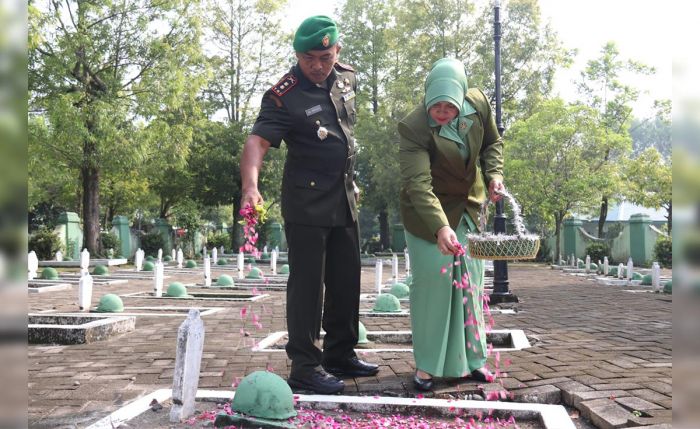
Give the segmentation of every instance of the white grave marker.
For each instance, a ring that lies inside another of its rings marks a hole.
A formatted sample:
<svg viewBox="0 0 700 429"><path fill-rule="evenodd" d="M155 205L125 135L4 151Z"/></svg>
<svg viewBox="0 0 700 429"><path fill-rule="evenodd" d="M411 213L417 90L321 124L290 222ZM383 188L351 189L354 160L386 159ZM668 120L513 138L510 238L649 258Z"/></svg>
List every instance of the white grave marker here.
<svg viewBox="0 0 700 429"><path fill-rule="evenodd" d="M31 280L35 279L37 277L38 263L38 258L35 252L35 251L32 250L28 255L28 279Z"/></svg>
<svg viewBox="0 0 700 429"><path fill-rule="evenodd" d="M405 269L406 275L407 277L410 273L410 256L407 248L404 249L405 265Z"/></svg>
<svg viewBox="0 0 700 429"><path fill-rule="evenodd" d="M607 256L604 257L603 268L603 275L607 276L609 272L609 261Z"/></svg>
<svg viewBox="0 0 700 429"><path fill-rule="evenodd" d="M632 280L633 274L633 262L631 257L629 257L627 264L627 280L630 281Z"/></svg>
<svg viewBox="0 0 700 429"><path fill-rule="evenodd" d="M209 257L205 257L204 260L204 285L207 286L211 286L212 282L211 275L211 261Z"/></svg>
<svg viewBox="0 0 700 429"><path fill-rule="evenodd" d="M177 262L177 266L178 268L182 268L183 267L184 255L181 248L180 247L177 251L177 256L176 258Z"/></svg>
<svg viewBox="0 0 700 429"><path fill-rule="evenodd" d="M377 292L378 295L381 294L382 282L382 275L383 263L381 259L377 257L375 265L375 285Z"/></svg>
<svg viewBox="0 0 700 429"><path fill-rule="evenodd" d="M399 272L398 265L398 258L396 254L394 254L396 253L392 254L392 277L395 282L399 281L398 280L398 270Z"/></svg>
<svg viewBox="0 0 700 429"><path fill-rule="evenodd" d="M187 317L180 326L178 330L175 368L173 377L172 398L173 403L170 413L170 422L181 422L193 415L195 410L195 399L199 378L205 332L203 321L201 320L199 310L195 309L190 309Z"/></svg>
<svg viewBox="0 0 700 429"><path fill-rule="evenodd" d="M56 252L55 256L55 260L61 262L59 261L63 261L63 255L61 251L60 250Z"/></svg>
<svg viewBox="0 0 700 429"><path fill-rule="evenodd" d="M218 262L218 250L215 246L212 250L212 262L215 266Z"/></svg>
<svg viewBox="0 0 700 429"><path fill-rule="evenodd" d="M661 287L660 280L660 266L658 262L654 262L652 265L652 283L653 289L656 293L657 292L659 291Z"/></svg>
<svg viewBox="0 0 700 429"><path fill-rule="evenodd" d="M159 248L158 251L157 256L157 260L160 262L162 262L163 258L163 252L162 248Z"/></svg>
<svg viewBox="0 0 700 429"><path fill-rule="evenodd" d="M591 260L590 255L587 255L585 261L585 272L588 273L590 272Z"/></svg>
<svg viewBox="0 0 700 429"><path fill-rule="evenodd" d="M243 280L244 276L244 253L240 250L237 256L237 260L238 278Z"/></svg>
<svg viewBox="0 0 700 429"><path fill-rule="evenodd" d="M173 247L173 249L171 249L171 257L173 261L176 260L176 251Z"/></svg>
<svg viewBox="0 0 700 429"><path fill-rule="evenodd" d="M220 247L220 252L222 256L225 254L225 250L223 245L221 246Z"/></svg>
<svg viewBox="0 0 700 429"><path fill-rule="evenodd" d="M92 298L93 282L93 277L87 272L82 275L79 281L79 298L78 296L79 309L82 311L90 311L91 307Z"/></svg>
<svg viewBox="0 0 700 429"><path fill-rule="evenodd" d="M156 261L154 269L155 273L154 274L154 295L157 297L161 297L162 295L164 280L164 265L162 261Z"/></svg>
<svg viewBox="0 0 700 429"><path fill-rule="evenodd" d="M81 274L85 274L90 272L88 270L90 262L90 254L86 247L84 248L80 255L80 260Z"/></svg>
<svg viewBox="0 0 700 429"><path fill-rule="evenodd" d="M277 265L278 251L274 249L271 252L270 266L272 275L276 275L277 273L277 269L276 271Z"/></svg>
<svg viewBox="0 0 700 429"><path fill-rule="evenodd" d="M623 278L623 274L624 266L622 263L619 263L617 276L619 280Z"/></svg>
<svg viewBox="0 0 700 429"><path fill-rule="evenodd" d="M134 258L135 260L135 268L137 272L142 270L144 255L143 251L139 248L136 250Z"/></svg>

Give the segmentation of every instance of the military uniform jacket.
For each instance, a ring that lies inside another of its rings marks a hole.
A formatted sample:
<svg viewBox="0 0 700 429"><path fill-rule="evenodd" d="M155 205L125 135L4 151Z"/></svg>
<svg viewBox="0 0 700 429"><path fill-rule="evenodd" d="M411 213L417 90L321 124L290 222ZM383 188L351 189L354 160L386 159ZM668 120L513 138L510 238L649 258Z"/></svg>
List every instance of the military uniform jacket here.
<svg viewBox="0 0 700 429"><path fill-rule="evenodd" d="M356 120L355 101L356 81L354 71L351 67L337 63L326 81L326 87L320 87L308 80L297 65L276 84L264 94L259 115L251 133L267 140L274 147L279 147L283 139L288 149L284 170L282 188L282 214L286 222L316 226L343 226L357 219L353 181L355 157L354 125Z"/></svg>
<svg viewBox="0 0 700 429"><path fill-rule="evenodd" d="M423 104L406 116L397 126L401 138L399 154L402 180L400 199L401 216L406 229L413 234L428 241L436 242L436 233L442 226L449 225L455 230L465 209L477 225L480 205L486 200L487 185L492 179L503 179L503 145L488 101L483 92L477 89L469 89L465 98L476 111L463 119L459 131L469 149L469 157L465 164L455 142L439 135L439 127L430 127L427 120L428 114Z"/></svg>

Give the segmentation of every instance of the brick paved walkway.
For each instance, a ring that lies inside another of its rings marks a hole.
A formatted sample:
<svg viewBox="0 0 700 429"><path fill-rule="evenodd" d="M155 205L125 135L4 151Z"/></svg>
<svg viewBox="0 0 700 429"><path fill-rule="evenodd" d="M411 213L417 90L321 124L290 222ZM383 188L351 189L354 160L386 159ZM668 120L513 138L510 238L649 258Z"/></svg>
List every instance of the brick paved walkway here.
<svg viewBox="0 0 700 429"><path fill-rule="evenodd" d="M534 347L502 354L513 361L502 384L513 394L516 401L565 404L576 408L580 417L600 428L637 427L670 428L672 394L671 295L625 292L623 287L604 286L541 266L511 263L509 270L511 288L520 299L517 314L495 315L496 329L524 329ZM171 387L175 356L176 331L185 314L181 317L137 316L135 331L115 339L84 345L60 346L30 345L28 352L29 384L29 421L32 428L84 427L132 400L156 389ZM250 350L251 342L262 340L268 333L284 330L284 292L264 291L272 297L253 303L216 301L168 301L138 298L124 298L125 306L188 305L227 307L223 311L204 317L206 336L199 388L230 389L234 379L268 366L285 378L289 368L285 353L255 353ZM366 353L362 359L381 364L377 377L346 380L346 394L415 395L411 381L414 366L410 353ZM52 310L74 312L77 308L77 289L76 285L73 290L30 294L28 300L29 312ZM436 397L484 396L487 391L502 388L497 384L483 386L471 381L439 380L434 393ZM362 320L369 331L410 330L410 320L406 317L379 318L365 316ZM140 280L128 284L96 287L93 304L105 293L124 293L152 290L152 281ZM262 329L254 329L249 319L244 327L239 311L244 306L261 317ZM373 292L374 267L363 267L363 292ZM198 275L176 275L165 281L202 282ZM240 335L241 327L252 335L246 338Z"/></svg>

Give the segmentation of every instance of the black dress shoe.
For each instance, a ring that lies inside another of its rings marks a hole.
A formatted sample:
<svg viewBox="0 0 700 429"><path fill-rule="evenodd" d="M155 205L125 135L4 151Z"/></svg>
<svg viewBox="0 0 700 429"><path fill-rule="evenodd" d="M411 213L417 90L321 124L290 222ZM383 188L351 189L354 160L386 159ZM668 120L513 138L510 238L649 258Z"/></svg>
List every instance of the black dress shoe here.
<svg viewBox="0 0 700 429"><path fill-rule="evenodd" d="M290 376L287 381L289 386L294 389L305 390L320 394L334 394L342 392L345 386L344 382L322 370L317 370L307 377L301 378Z"/></svg>
<svg viewBox="0 0 700 429"><path fill-rule="evenodd" d="M470 377L474 380L484 382L492 382L495 378L495 376L487 370L483 368L479 369L477 369L472 371L470 375Z"/></svg>
<svg viewBox="0 0 700 429"><path fill-rule="evenodd" d="M433 380L432 378L428 379L424 379L420 378L417 374L414 374L413 381L414 385L417 390L425 391L429 391L432 389L433 385Z"/></svg>
<svg viewBox="0 0 700 429"><path fill-rule="evenodd" d="M354 356L344 361L338 362L325 362L323 366L325 370L332 374L340 377L344 376L355 377L372 376L377 374L379 370L378 365L365 362Z"/></svg>

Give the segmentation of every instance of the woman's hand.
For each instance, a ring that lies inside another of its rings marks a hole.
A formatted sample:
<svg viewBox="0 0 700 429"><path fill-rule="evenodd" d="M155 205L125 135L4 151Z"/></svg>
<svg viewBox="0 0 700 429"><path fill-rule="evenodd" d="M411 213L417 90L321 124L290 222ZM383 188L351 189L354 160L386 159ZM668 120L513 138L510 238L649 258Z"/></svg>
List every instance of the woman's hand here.
<svg viewBox="0 0 700 429"><path fill-rule="evenodd" d="M437 243L438 249L442 254L447 255L453 255L457 251L457 247L452 244L458 242L456 234L448 224L438 230L437 235Z"/></svg>
<svg viewBox="0 0 700 429"><path fill-rule="evenodd" d="M492 202L496 202L502 199L502 195L496 191L501 191L505 190L504 184L501 180L497 179L492 179L489 185L489 197Z"/></svg>

